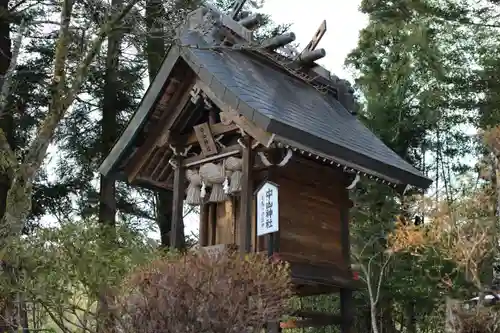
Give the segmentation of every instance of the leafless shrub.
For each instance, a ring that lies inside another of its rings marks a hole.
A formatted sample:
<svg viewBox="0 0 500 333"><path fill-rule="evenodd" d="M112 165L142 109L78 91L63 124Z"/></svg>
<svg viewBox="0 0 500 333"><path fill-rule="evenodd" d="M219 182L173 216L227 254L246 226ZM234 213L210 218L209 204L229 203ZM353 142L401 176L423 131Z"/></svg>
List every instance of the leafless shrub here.
<svg viewBox="0 0 500 333"><path fill-rule="evenodd" d="M257 254L247 255L243 258L238 253L226 252L213 258L203 253L191 253L155 261L133 273L124 286L124 293L119 303L120 323L124 331L147 333L168 332L203 333L244 332L250 329L260 329L266 322L278 319L285 311L291 292L288 265L281 263L272 263L265 256Z"/></svg>
<svg viewBox="0 0 500 333"><path fill-rule="evenodd" d="M482 307L472 311L467 311L456 309L455 314L456 322L453 328L456 333L500 333L500 314L497 309L490 307Z"/></svg>

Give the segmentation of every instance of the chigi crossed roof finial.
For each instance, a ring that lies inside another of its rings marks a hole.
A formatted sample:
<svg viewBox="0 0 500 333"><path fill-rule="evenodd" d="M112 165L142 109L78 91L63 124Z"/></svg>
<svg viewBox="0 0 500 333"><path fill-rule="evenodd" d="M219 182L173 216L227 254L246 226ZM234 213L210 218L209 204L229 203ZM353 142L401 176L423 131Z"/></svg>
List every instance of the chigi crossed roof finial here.
<svg viewBox="0 0 500 333"><path fill-rule="evenodd" d="M243 7L245 4L247 0L237 0L233 2L231 14L231 18L234 20L236 20L236 19L241 11L242 11Z"/></svg>

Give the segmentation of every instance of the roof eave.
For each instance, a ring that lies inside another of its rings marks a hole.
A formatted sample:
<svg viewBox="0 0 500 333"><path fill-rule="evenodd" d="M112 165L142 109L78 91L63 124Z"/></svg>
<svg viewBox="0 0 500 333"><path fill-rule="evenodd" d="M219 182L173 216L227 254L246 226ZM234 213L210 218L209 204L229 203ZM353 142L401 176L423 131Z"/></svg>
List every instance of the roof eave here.
<svg viewBox="0 0 500 333"><path fill-rule="evenodd" d="M146 120L154 105L160 96L166 81L169 75L179 58L179 50L178 46L173 45L169 50L163 61L161 66L153 81L149 86L137 110L107 156L100 166L98 171L104 176L110 176L113 172L123 155L130 146L137 135L140 129Z"/></svg>
<svg viewBox="0 0 500 333"><path fill-rule="evenodd" d="M271 120L270 125L267 130L277 135L276 140L302 150L307 151L315 155L337 164L384 180L395 185L411 185L423 190L427 189L433 182L422 174L412 173L381 162L343 147L310 135L295 128L286 125L275 120ZM301 138L301 143L299 143L292 138Z"/></svg>
<svg viewBox="0 0 500 333"><path fill-rule="evenodd" d="M180 53L181 56L197 75L199 79L207 86L216 97L228 106L234 109L260 127L272 133L274 133L288 139L306 136L308 133L300 133L300 135L291 135L289 130L296 131L301 131L283 124L273 119L268 118L260 113L238 97L220 83L213 74L199 63L197 57L189 47L182 47ZM338 146L326 141L314 137L312 141L322 141L320 145L305 145L320 153L326 149L331 151L325 155L344 166L349 166L355 169L381 179L385 180L389 183L397 185L404 185L409 184L422 189L426 189L431 185L432 181L422 175L413 174L368 158L374 167L365 167L356 162L356 157L361 155L351 151L353 159L346 159L338 158L336 153L341 149L348 151L346 148ZM385 169L394 169L395 173L405 173L400 178L393 177L382 171ZM304 146L292 140L287 140L291 145L297 147ZM377 163L380 164L379 171L373 169Z"/></svg>

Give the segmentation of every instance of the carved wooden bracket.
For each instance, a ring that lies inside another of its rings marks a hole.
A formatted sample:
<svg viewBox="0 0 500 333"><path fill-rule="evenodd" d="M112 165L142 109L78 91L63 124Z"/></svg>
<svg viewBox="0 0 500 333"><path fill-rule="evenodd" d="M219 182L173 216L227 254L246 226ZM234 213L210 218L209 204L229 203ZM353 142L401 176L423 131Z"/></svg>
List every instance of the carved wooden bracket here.
<svg viewBox="0 0 500 333"><path fill-rule="evenodd" d="M200 80L196 80L196 86L200 88L213 103L221 110L220 114L221 122L225 125L235 124L243 133L246 133L252 137L265 147L269 147L274 139L274 135L264 130L248 119L239 113L216 96L214 92L205 84Z"/></svg>
<svg viewBox="0 0 500 333"><path fill-rule="evenodd" d="M220 113L221 121L222 122L227 125L233 123L244 133L248 134L261 144L266 147L270 146L274 139L274 135L262 129L249 120L245 117L241 115L235 110L227 106L227 110Z"/></svg>

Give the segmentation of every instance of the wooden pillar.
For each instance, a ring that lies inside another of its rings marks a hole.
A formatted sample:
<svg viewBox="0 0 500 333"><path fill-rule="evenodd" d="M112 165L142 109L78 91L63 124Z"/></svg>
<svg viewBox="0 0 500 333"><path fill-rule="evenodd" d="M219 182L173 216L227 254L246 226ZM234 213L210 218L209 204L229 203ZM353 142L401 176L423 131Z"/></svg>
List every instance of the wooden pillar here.
<svg viewBox="0 0 500 333"><path fill-rule="evenodd" d="M277 232L271 233L267 235L267 248L268 254L270 257L274 255L274 253L278 253L280 249L280 243L279 245L280 237L280 233L278 230ZM268 167L267 172L267 180L273 182L275 181L277 171L277 167L276 165L272 165ZM273 157L273 161L274 163L274 159ZM279 197L279 192L278 195Z"/></svg>
<svg viewBox="0 0 500 333"><path fill-rule="evenodd" d="M280 241L279 231L266 235L267 243L267 252L269 257L273 256L274 254L279 252L279 239ZM280 321L267 322L267 333L280 333L282 330L280 326ZM276 165L272 165L268 167L266 176L267 180L272 182L275 180L275 176L277 171ZM276 157L272 156L272 161L275 162L275 158ZM279 192L278 195L279 197Z"/></svg>
<svg viewBox="0 0 500 333"><path fill-rule="evenodd" d="M209 245L211 246L216 245L217 235L216 236L217 230L217 204L215 203L208 203L209 208L208 209L208 223L210 239L209 240Z"/></svg>
<svg viewBox="0 0 500 333"><path fill-rule="evenodd" d="M200 215L199 236L199 245L203 247L208 246L208 239L209 217L209 205L207 204L202 204L200 207Z"/></svg>
<svg viewBox="0 0 500 333"><path fill-rule="evenodd" d="M340 300L341 320L342 318L341 327L341 333L352 333L353 315L353 303L352 290L344 288L340 290ZM341 236L342 254L344 261L349 273L351 273L350 246L349 217L349 211L350 205L343 204L345 205L341 210L340 214L341 224Z"/></svg>
<svg viewBox="0 0 500 333"><path fill-rule="evenodd" d="M341 333L352 333L353 315L353 303L352 290L346 289L340 289L340 300L341 320L342 318L341 327Z"/></svg>
<svg viewBox="0 0 500 333"><path fill-rule="evenodd" d="M182 168L183 156L178 154L175 158L175 163L173 187L172 214L172 227L170 233L170 246L175 249L180 249L183 243L181 236L183 234L181 229L183 226L183 206L185 190L185 171L183 167Z"/></svg>
<svg viewBox="0 0 500 333"><path fill-rule="evenodd" d="M271 323L267 323L266 331L269 333L280 333L282 330L279 322L269 322Z"/></svg>
<svg viewBox="0 0 500 333"><path fill-rule="evenodd" d="M242 140L245 146L242 150L242 168L241 191L241 201L239 222L240 228L240 252L246 253L251 251L252 231L252 208L253 186L252 179L253 153L251 143L251 137L247 135Z"/></svg>

